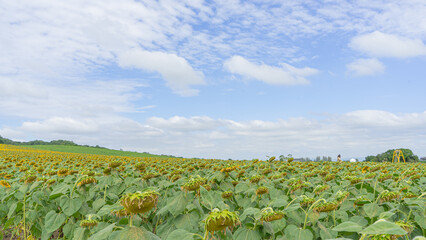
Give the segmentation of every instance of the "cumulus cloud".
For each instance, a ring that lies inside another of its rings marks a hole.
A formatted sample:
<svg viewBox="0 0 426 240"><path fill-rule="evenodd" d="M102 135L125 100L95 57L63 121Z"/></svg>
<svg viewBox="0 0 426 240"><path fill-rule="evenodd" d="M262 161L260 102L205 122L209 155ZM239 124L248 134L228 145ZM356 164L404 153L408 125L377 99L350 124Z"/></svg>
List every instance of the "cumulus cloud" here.
<svg viewBox="0 0 426 240"><path fill-rule="evenodd" d="M248 78L253 79L274 85L293 85L308 84L309 82L305 77L318 73L316 69L306 67L304 68L296 68L288 64L283 63L280 67L271 66L264 64L259 64L253 63L249 61L243 57L239 56L234 56L224 62L224 66L226 70L232 73L241 75Z"/></svg>
<svg viewBox="0 0 426 240"><path fill-rule="evenodd" d="M185 59L174 54L153 51L153 52L138 50L132 50L119 55L118 62L121 67L130 68L128 67L138 68L149 71L159 72L166 81L168 86L175 92L184 96L192 96L198 94L198 90L190 88L191 85L199 85L205 83L203 73L199 71L195 71Z"/></svg>
<svg viewBox="0 0 426 240"><path fill-rule="evenodd" d="M135 106L134 101L139 99L143 96L139 91L147 85L134 80L85 81L71 80L65 81L69 83L54 83L50 81L39 80L28 77L14 77L0 77L0 116L8 116L35 119L45 119L56 116L67 117L79 117L83 118L88 117L107 117L117 115L122 113L137 112L142 108Z"/></svg>
<svg viewBox="0 0 426 240"><path fill-rule="evenodd" d="M87 118L82 119L54 117L44 120L24 122L21 126L0 128L0 135L13 138L20 139L30 134L46 140L50 140L60 138L73 140L79 143L86 144L96 143L103 146L163 154L170 154L188 157L250 159L253 158L262 158L266 155L277 155L291 153L296 156L308 156L327 155L334 156L341 154L346 157L361 157L365 154L376 154L391 148L404 147L410 148L416 153L422 156L426 154L424 147L426 143L426 112L400 114L377 110L360 110L319 119L299 118L282 119L274 121L255 120L247 121L238 121L227 119L216 119L205 116L198 116L188 117L176 116L169 118L152 117L143 122L118 117L93 119Z"/></svg>
<svg viewBox="0 0 426 240"><path fill-rule="evenodd" d="M379 31L373 31L375 32L354 37L348 45L353 49L374 57L407 58L421 56L426 56L426 46L421 39L413 39L391 34L387 34Z"/></svg>
<svg viewBox="0 0 426 240"><path fill-rule="evenodd" d="M379 74L384 72L385 68L384 64L378 60L374 58L371 58L367 59L358 59L349 64L345 65L350 73L355 75L356 76L363 76L374 75Z"/></svg>

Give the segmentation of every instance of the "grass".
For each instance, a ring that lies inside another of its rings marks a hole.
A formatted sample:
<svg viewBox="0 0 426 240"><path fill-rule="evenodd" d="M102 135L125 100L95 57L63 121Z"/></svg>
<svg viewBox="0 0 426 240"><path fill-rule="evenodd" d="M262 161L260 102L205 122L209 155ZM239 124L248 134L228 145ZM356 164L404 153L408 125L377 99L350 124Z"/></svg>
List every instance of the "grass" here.
<svg viewBox="0 0 426 240"><path fill-rule="evenodd" d="M115 150L103 148L93 147L79 146L57 145L24 145L22 146L35 149L53 151L69 153L92 154L101 155L114 156L118 156L141 157L157 157L168 158L171 156L161 155L156 155L147 153L143 153L127 151Z"/></svg>

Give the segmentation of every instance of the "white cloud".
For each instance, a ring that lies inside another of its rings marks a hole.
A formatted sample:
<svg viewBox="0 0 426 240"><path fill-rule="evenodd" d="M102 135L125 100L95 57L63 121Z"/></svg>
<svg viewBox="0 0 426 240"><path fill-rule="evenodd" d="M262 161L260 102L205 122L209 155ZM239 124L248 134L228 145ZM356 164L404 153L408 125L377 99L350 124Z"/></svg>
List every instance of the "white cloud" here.
<svg viewBox="0 0 426 240"><path fill-rule="evenodd" d="M426 56L426 46L421 39L412 39L395 35L383 33L379 31L374 32L354 37L351 41L349 45L353 49L374 57L382 57L403 58L407 58L421 56Z"/></svg>
<svg viewBox="0 0 426 240"><path fill-rule="evenodd" d="M232 73L241 75L245 77L262 81L269 84L276 85L291 85L308 84L309 82L305 77L318 73L316 69L306 67L304 68L296 68L288 64L283 63L280 67L271 66L264 64L256 64L249 61L243 57L239 56L233 56L233 57L225 61L224 66L226 70Z"/></svg>
<svg viewBox="0 0 426 240"><path fill-rule="evenodd" d="M179 116L175 116L168 119L165 119L157 117L152 117L148 119L146 123L151 126L158 128L171 130L174 131L193 131L198 130L202 131L209 130L216 128L220 124L218 120L215 120L209 117L203 116L196 116L189 118Z"/></svg>
<svg viewBox="0 0 426 240"><path fill-rule="evenodd" d="M74 79L64 79L66 83L40 80L35 80L30 77L18 77L0 77L0 116L7 116L20 117L26 119L45 119L57 116L64 117L79 117L84 118L91 117L105 117L114 116L123 113L136 112L141 109L135 106L134 101L139 99L143 96L140 92L140 89L147 86L137 81L133 80L88 81L81 81Z"/></svg>
<svg viewBox="0 0 426 240"><path fill-rule="evenodd" d="M374 58L371 58L367 59L358 59L349 64L346 65L348 71L356 76L363 76L374 75L382 73L385 71L385 67L383 63L378 60Z"/></svg>
<svg viewBox="0 0 426 240"><path fill-rule="evenodd" d="M344 157L360 157L370 154L375 154L388 149L402 147L410 148L417 154L422 156L426 155L424 147L426 143L426 112L399 114L376 110L361 110L327 117L320 120L304 118L294 118L271 121L258 120L246 121L238 121L226 119L215 119L204 116L184 117L178 116L167 118L153 117L142 123L132 120L118 117L104 118L71 118L53 117L45 120L33 121L27 121L21 126L0 128L0 135L17 139L25 138L50 140L57 139L70 139L82 144L97 144L118 149L121 148L163 154L169 154L190 157L249 159L254 158L263 158L267 155L278 155L291 153L296 156L306 156L329 155L334 157L341 153Z"/></svg>
<svg viewBox="0 0 426 240"><path fill-rule="evenodd" d="M153 52L138 50L132 50L119 55L118 62L121 67L130 68L128 67L138 68L149 71L154 71L160 73L167 83L167 86L171 88L175 93L185 96L192 96L198 94L198 90L190 88L191 85L196 85L205 84L203 72L195 71L185 59L174 54L159 52Z"/></svg>

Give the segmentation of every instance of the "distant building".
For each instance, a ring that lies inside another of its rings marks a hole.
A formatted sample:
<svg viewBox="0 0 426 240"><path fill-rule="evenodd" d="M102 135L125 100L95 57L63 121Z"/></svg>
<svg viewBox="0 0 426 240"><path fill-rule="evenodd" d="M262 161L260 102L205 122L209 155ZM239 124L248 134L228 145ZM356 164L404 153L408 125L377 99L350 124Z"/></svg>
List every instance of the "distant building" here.
<svg viewBox="0 0 426 240"><path fill-rule="evenodd" d="M357 162L357 160L353 158L349 160L351 161L349 162Z"/></svg>

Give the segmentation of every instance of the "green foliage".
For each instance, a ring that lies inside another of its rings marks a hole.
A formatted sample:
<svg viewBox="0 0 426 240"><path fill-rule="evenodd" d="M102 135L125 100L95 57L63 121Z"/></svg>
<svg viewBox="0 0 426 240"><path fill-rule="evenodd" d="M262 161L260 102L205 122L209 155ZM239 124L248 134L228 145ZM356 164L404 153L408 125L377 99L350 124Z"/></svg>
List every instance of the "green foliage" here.
<svg viewBox="0 0 426 240"><path fill-rule="evenodd" d="M81 146L58 145L22 145L25 147L42 150L62 152L69 153L93 154L99 155L112 156L118 156L141 157L167 157L169 156L153 155L155 154L143 153L133 152L127 151L113 150L105 148L101 148Z"/></svg>
<svg viewBox="0 0 426 240"><path fill-rule="evenodd" d="M0 226L5 235L15 234L11 239L29 239L30 235L36 239L54 239L60 232L64 239L82 239L86 240L105 239L166 239L198 240L205 239L240 240L279 239L283 240L358 239L410 239L426 234L426 203L424 190L426 186L426 165L422 163L399 164L362 162L354 163L315 162L247 161L228 161L201 159L132 158L127 157L56 153L35 151L25 148L9 151L1 144L0 149L0 178L4 178L0 190ZM155 204L146 211L128 211L124 205L142 208L148 196L155 196ZM89 172L96 181L90 184L79 185ZM29 174L38 178L32 183L23 182ZM67 175L57 175L59 169L69 170ZM268 194L259 195L258 189L268 189ZM146 173L156 173L148 180L143 179ZM361 182L351 183L352 178L362 178ZM232 193L231 197L224 199L222 193ZM195 186L192 191L186 191L184 186ZM267 175L261 175L265 169L273 171ZM233 167L235 171L224 172L221 170ZM377 173L371 178L364 178L369 173ZM110 170L109 175L103 174L105 168ZM176 175L181 177L175 181L170 180ZM328 175L335 176L325 182ZM384 175L390 178L379 181ZM111 167L117 162L121 162L119 166ZM127 197L129 204L123 202ZM45 171L37 172L40 167Z"/></svg>
<svg viewBox="0 0 426 240"><path fill-rule="evenodd" d="M365 159L365 161L372 162L392 162L392 160L393 154L395 149L390 149L385 152L377 155L375 156L367 156ZM406 162L417 162L419 161L419 157L418 156L413 154L412 150L403 148L399 148L402 152ZM400 158L400 162L403 162L402 158Z"/></svg>

